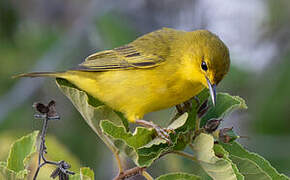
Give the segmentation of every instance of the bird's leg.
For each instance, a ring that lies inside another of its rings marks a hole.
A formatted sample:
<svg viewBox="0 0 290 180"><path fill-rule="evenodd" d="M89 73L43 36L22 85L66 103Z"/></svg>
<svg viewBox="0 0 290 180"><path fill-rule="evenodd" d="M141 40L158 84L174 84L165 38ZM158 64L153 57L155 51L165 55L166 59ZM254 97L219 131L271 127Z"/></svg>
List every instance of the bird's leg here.
<svg viewBox="0 0 290 180"><path fill-rule="evenodd" d="M172 142L170 138L170 133L175 133L174 129L167 128L163 128L157 125L150 121L151 122L144 120L136 120L136 123L149 128L153 128L156 132L159 138L164 139L168 144L172 144Z"/></svg>

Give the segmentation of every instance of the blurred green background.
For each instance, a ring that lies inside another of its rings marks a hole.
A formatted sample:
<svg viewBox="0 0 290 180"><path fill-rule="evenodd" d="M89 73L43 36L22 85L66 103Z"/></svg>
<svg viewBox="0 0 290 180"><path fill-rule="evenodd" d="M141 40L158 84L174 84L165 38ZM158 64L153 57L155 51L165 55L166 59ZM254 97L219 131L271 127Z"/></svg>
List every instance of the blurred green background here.
<svg viewBox="0 0 290 180"><path fill-rule="evenodd" d="M10 1L0 0L0 138L0 160L4 160L12 140L34 130L41 128L41 121L33 119L34 111L32 107L33 102L47 102L52 99L56 100L61 120L49 124L49 133L58 143L59 151L63 151L71 154L76 169L80 166L88 166L94 169L97 179L110 179L117 173L116 166L111 154L100 139L93 132L68 100L60 92L52 79L11 79L11 76L19 73L35 71L50 71L63 70L74 66L84 60L84 58L95 51L113 48L128 43L143 34L164 27L169 27L184 30L207 29L217 34L229 46L232 62L230 72L219 86L219 91L227 92L233 95L239 95L245 99L249 107L247 111L235 112L222 123L224 127L233 127L240 134L251 138L238 140L249 149L260 154L270 161L277 170L290 176L290 100L289 96L290 88L290 1L286 0L250 1L252 0L238 1L198 0L194 1L180 0L142 0L138 1L88 0L80 1L42 0ZM194 164L173 155L162 159L148 169L154 177L166 172L182 170L191 171ZM172 116L174 109L149 114L145 119L152 119L162 124L162 120ZM50 149L48 145L48 154L59 153ZM132 162L125 162L128 166L132 166ZM135 180L143 177L134 177Z"/></svg>

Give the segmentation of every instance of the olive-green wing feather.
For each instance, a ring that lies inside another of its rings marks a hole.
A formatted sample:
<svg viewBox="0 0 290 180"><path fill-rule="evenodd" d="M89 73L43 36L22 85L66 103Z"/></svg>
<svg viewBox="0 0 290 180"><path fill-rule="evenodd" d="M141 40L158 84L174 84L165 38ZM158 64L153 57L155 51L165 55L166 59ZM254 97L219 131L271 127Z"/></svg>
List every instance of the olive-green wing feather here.
<svg viewBox="0 0 290 180"><path fill-rule="evenodd" d="M79 65L78 70L91 71L103 71L119 69L145 68L148 68L157 66L163 62L166 61L167 57L170 53L171 49L171 42L177 38L177 34L182 33L182 31L178 31L171 29L167 28L163 28L163 29L155 31L151 33L145 35L126 45L110 50L95 53L86 58L86 59L83 63Z"/></svg>

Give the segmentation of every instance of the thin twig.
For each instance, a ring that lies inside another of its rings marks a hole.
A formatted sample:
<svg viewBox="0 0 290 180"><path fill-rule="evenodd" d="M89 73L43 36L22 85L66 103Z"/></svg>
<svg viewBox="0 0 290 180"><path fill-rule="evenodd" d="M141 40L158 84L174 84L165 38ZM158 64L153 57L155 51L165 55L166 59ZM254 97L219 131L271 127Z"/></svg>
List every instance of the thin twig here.
<svg viewBox="0 0 290 180"><path fill-rule="evenodd" d="M146 180L153 180L153 178L147 171L143 170L142 172L142 176L146 178Z"/></svg>
<svg viewBox="0 0 290 180"><path fill-rule="evenodd" d="M44 156L44 153L46 153L45 141L45 137L48 123L48 117L45 117L44 120L43 127L41 133L41 140L39 152L38 165L38 167L33 178L33 180L36 180L37 177L39 172L40 168L46 164L46 160ZM45 162L41 163L42 159Z"/></svg>
<svg viewBox="0 0 290 180"><path fill-rule="evenodd" d="M103 141L109 149L110 149L114 156L116 160L117 165L119 170L119 174L123 172L124 170L124 169L122 165L121 159L119 155L119 150L116 148L115 147L110 141L107 136L102 134L102 133L97 130L98 135L101 137L102 137Z"/></svg>
<svg viewBox="0 0 290 180"><path fill-rule="evenodd" d="M55 109L55 103L54 101L50 101L50 102L47 106L41 103L36 103L33 105L40 114L37 114L33 117L37 118L42 119L44 120L40 139L41 140L39 149L38 166L33 178L33 180L36 180L37 177L41 167L42 167L47 164L49 164L57 166L57 167L50 176L53 178L59 177L60 180L67 180L69 179L69 175L71 175L76 174L73 172L68 170L70 167L70 165L64 161L63 160L58 162L49 161L45 158L44 154L48 153L47 152L47 149L45 143L45 138L47 130L49 120L54 120L59 119L59 117Z"/></svg>
<svg viewBox="0 0 290 180"><path fill-rule="evenodd" d="M199 131L200 125L200 118L198 117L196 117L195 126L195 132Z"/></svg>
<svg viewBox="0 0 290 180"><path fill-rule="evenodd" d="M119 174L123 173L124 170L122 164L120 157L118 152L113 152L113 154L116 160L119 171Z"/></svg>

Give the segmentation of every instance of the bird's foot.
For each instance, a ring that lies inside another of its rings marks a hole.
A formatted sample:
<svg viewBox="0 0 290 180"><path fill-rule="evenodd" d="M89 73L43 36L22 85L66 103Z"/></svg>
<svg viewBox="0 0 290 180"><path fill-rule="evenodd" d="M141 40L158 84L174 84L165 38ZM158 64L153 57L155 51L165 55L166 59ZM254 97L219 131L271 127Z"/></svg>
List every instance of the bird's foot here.
<svg viewBox="0 0 290 180"><path fill-rule="evenodd" d="M175 135L175 133L174 129L168 128L163 128L157 125L152 122L151 122L144 120L136 120L136 123L149 128L153 128L156 132L158 137L160 137L160 138L165 140L168 144L172 144L172 142L170 138L170 133L174 133Z"/></svg>

